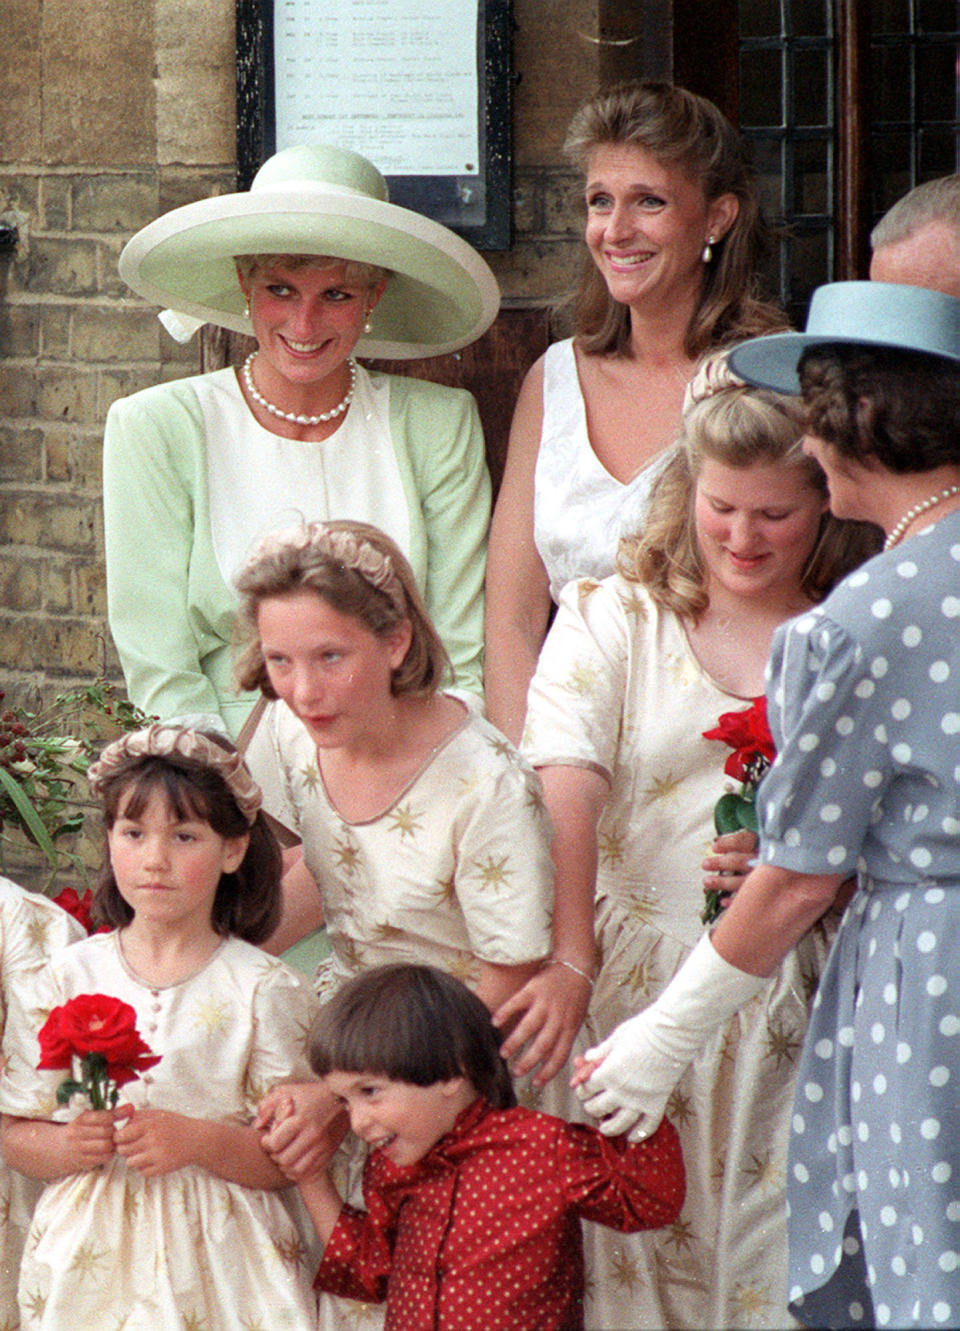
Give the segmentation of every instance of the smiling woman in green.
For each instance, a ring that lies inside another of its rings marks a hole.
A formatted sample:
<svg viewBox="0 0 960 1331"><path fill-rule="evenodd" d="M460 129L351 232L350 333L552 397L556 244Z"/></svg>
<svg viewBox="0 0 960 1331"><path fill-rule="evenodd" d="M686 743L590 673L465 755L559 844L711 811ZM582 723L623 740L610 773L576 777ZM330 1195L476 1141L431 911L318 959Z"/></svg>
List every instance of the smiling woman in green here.
<svg viewBox="0 0 960 1331"><path fill-rule="evenodd" d="M243 366L157 385L112 404L105 432L104 491L109 622L132 699L148 713L218 727L237 737L255 699L232 690L230 644L237 601L232 581L260 536L292 521L345 517L374 522L391 534L408 556L454 666L453 686L475 697L481 692L482 600L489 490L480 422L471 394L408 377L368 373L353 355L399 358L434 355L470 343L490 324L500 303L495 279L480 255L446 228L388 201L385 181L373 165L360 155L323 144L285 149L262 166L249 191L197 201L163 215L132 238L120 258L120 275L145 298L176 308L179 322L204 320L257 337L257 348ZM275 813L270 780L254 742L247 755Z"/></svg>

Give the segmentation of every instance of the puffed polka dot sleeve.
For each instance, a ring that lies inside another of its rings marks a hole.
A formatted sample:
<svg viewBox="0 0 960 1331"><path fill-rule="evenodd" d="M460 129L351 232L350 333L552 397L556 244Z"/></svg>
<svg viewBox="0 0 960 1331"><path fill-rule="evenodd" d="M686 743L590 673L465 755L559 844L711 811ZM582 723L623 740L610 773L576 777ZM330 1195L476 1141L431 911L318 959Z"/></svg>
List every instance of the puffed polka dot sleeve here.
<svg viewBox="0 0 960 1331"><path fill-rule="evenodd" d="M601 582L586 578L568 584L562 594L556 617L547 635L529 691L522 750L533 766L569 765L590 767L609 778L615 765L627 680L629 639L628 614L644 612L640 591L616 575Z"/></svg>
<svg viewBox="0 0 960 1331"><path fill-rule="evenodd" d="M393 1263L393 1253L397 1227L396 1203L404 1194L383 1186L385 1170L383 1158L375 1154L368 1158L364 1171L364 1210L345 1203L325 1247L313 1284L316 1289L343 1297L377 1303L385 1301Z"/></svg>
<svg viewBox="0 0 960 1331"><path fill-rule="evenodd" d="M642 1142L630 1143L625 1136L607 1137L592 1126L566 1123L559 1137L556 1168L567 1203L580 1217L625 1232L661 1227L672 1223L680 1213L685 1193L685 1170L679 1139L675 1127L664 1119L654 1134Z"/></svg>
<svg viewBox="0 0 960 1331"><path fill-rule="evenodd" d="M890 694L888 659L872 653L859 638L818 610L782 625L775 634L768 673L768 713L778 757L760 786L761 860L798 872L814 874L853 873L896 766L895 720L902 705Z"/></svg>

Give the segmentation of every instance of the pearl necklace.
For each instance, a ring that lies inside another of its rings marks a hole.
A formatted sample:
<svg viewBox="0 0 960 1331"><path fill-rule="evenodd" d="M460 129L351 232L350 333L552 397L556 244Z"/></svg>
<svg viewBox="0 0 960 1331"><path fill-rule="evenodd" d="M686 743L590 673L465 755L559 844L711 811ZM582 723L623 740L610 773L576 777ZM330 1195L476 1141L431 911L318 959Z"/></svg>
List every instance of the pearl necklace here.
<svg viewBox="0 0 960 1331"><path fill-rule="evenodd" d="M888 550L896 546L910 525L917 517L951 497L960 494L960 483L950 486L920 502L908 510L897 522L886 537L883 549Z"/></svg>
<svg viewBox="0 0 960 1331"><path fill-rule="evenodd" d="M257 353L253 351L246 359L242 368L242 376L249 395L256 403L273 415L291 423L307 426L313 426L333 420L345 412L353 400L356 384L356 363L351 359L347 362L350 378L349 388L343 399L331 409L312 416L300 415L282 410L267 400L257 389L254 383L251 370L252 361Z"/></svg>

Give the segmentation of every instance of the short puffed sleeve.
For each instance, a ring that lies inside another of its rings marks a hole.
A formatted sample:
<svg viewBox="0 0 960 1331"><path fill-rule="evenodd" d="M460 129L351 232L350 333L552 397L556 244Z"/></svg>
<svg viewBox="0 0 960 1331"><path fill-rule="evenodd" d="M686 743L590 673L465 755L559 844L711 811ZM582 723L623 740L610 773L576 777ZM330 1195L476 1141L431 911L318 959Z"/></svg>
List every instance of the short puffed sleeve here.
<svg viewBox="0 0 960 1331"><path fill-rule="evenodd" d="M307 978L282 962L270 960L256 983L252 1006L253 1036L244 1092L250 1111L254 1113L260 1100L274 1086L283 1081L308 1081L316 1079L309 1065L308 1051L310 1030L319 1007L319 1001Z"/></svg>
<svg viewBox="0 0 960 1331"><path fill-rule="evenodd" d="M540 960L550 952L554 870L550 852L552 834L539 779L519 753L483 721L473 723L487 744L488 754L475 768L471 791L463 796L455 808L453 835L456 845L455 890L474 957L493 964L514 965Z"/></svg>
<svg viewBox="0 0 960 1331"><path fill-rule="evenodd" d="M1 1025L3 1062L13 1080L32 1079L39 1053L36 1035L46 1016L46 999L38 994L37 981L46 971L50 958L60 949L84 936L84 931L78 922L64 910L47 898L25 890L8 879L0 878L0 992L3 1008Z"/></svg>
<svg viewBox="0 0 960 1331"><path fill-rule="evenodd" d="M522 750L534 767L563 765L589 767L609 778L613 772L619 740L629 664L628 600L636 601L637 591L617 576L600 582L586 578L568 584L562 594L556 617L546 638L529 691Z"/></svg>
<svg viewBox="0 0 960 1331"><path fill-rule="evenodd" d="M8 1005L4 1044L5 1063L0 1081L0 1113L16 1117L65 1120L73 1116L68 1108L57 1104L57 1089L68 1073L62 1070L39 1070L37 1065L41 1055L37 1036L51 1011L65 1000L59 983L54 952L54 965L47 965L22 978L17 991L16 1007Z"/></svg>
<svg viewBox="0 0 960 1331"><path fill-rule="evenodd" d="M892 776L883 686L870 655L853 634L817 610L781 626L774 636L768 673L768 710L777 756L759 789L762 860L797 872L815 874L850 874L856 867L875 808Z"/></svg>

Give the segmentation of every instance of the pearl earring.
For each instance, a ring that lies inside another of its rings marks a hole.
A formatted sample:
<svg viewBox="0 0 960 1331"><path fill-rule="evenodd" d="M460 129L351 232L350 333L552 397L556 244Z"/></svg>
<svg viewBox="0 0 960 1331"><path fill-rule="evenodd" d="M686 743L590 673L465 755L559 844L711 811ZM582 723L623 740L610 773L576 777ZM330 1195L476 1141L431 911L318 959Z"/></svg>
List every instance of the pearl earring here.
<svg viewBox="0 0 960 1331"><path fill-rule="evenodd" d="M250 307L248 302L244 305L243 316L245 319L249 319L250 315Z"/></svg>
<svg viewBox="0 0 960 1331"><path fill-rule="evenodd" d="M702 260L704 264L708 264L712 261L713 255L712 246L715 241L715 237L711 234L707 239L702 252Z"/></svg>
<svg viewBox="0 0 960 1331"><path fill-rule="evenodd" d="M372 328L371 320L372 310L367 310L365 317L365 321L363 327L363 332L368 335L371 332Z"/></svg>

